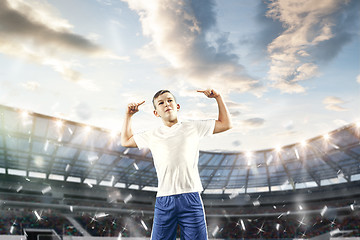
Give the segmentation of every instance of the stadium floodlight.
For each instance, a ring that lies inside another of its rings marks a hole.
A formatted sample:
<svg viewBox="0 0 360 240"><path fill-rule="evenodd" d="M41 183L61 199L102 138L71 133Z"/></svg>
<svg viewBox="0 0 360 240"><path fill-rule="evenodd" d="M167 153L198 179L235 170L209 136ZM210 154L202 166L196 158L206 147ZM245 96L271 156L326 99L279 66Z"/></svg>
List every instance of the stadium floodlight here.
<svg viewBox="0 0 360 240"><path fill-rule="evenodd" d="M247 152L245 153L247 154L245 154L247 158L251 158L253 155L253 153L249 151Z"/></svg>
<svg viewBox="0 0 360 240"><path fill-rule="evenodd" d="M60 128L63 126L63 121L59 119L56 121L56 125L59 129Z"/></svg>
<svg viewBox="0 0 360 240"><path fill-rule="evenodd" d="M23 110L22 112L21 110L21 115L22 119L27 119L29 115L29 113L27 111Z"/></svg>
<svg viewBox="0 0 360 240"><path fill-rule="evenodd" d="M324 140L328 141L330 138L329 134L324 134L323 136Z"/></svg>
<svg viewBox="0 0 360 240"><path fill-rule="evenodd" d="M280 153L282 151L282 147L280 146L276 146L275 150L276 150L277 153Z"/></svg>
<svg viewBox="0 0 360 240"><path fill-rule="evenodd" d="M87 134L91 132L92 128L91 127L87 125L87 126L84 127L85 134L86 132Z"/></svg>
<svg viewBox="0 0 360 240"><path fill-rule="evenodd" d="M110 137L113 139L117 137L118 135L118 131L114 130L110 132Z"/></svg>

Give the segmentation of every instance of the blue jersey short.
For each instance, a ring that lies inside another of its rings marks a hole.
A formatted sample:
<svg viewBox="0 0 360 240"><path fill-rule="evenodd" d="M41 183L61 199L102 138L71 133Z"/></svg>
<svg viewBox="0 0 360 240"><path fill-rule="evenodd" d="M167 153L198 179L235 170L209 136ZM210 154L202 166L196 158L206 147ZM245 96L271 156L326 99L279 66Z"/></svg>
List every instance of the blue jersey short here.
<svg viewBox="0 0 360 240"><path fill-rule="evenodd" d="M195 192L196 193L187 193L175 195L159 197L156 198L153 226L151 240L175 240L176 238L177 226L180 225L180 240L207 240L207 233L204 209L202 200L199 193Z"/></svg>

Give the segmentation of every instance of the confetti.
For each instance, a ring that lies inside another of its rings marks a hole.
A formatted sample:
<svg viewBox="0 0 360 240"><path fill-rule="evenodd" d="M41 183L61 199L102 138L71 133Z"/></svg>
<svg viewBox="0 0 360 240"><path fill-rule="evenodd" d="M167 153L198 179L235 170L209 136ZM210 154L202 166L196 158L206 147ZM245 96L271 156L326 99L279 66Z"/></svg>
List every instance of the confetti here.
<svg viewBox="0 0 360 240"><path fill-rule="evenodd" d="M253 202L253 204L255 207L260 206L260 201L257 200Z"/></svg>
<svg viewBox="0 0 360 240"><path fill-rule="evenodd" d="M23 186L19 186L16 191L19 192L23 189Z"/></svg>
<svg viewBox="0 0 360 240"><path fill-rule="evenodd" d="M128 148L122 153L126 155L128 153L130 149Z"/></svg>
<svg viewBox="0 0 360 240"><path fill-rule="evenodd" d="M70 164L67 164L65 170L65 172L68 172L70 168Z"/></svg>
<svg viewBox="0 0 360 240"><path fill-rule="evenodd" d="M296 158L299 160L300 159L299 154L297 149L295 147L294 151L295 151Z"/></svg>
<svg viewBox="0 0 360 240"><path fill-rule="evenodd" d="M128 201L129 202L132 198L133 197L130 193L124 200L124 202L126 205Z"/></svg>
<svg viewBox="0 0 360 240"><path fill-rule="evenodd" d="M322 215L320 216L324 216L324 215L327 210L327 206L325 205L320 214Z"/></svg>
<svg viewBox="0 0 360 240"><path fill-rule="evenodd" d="M41 218L39 214L38 214L36 210L35 209L34 213L36 217L38 220L39 222L41 219Z"/></svg>
<svg viewBox="0 0 360 240"><path fill-rule="evenodd" d="M335 234L340 233L340 230L339 229L335 229L335 230L330 231L330 236L334 236Z"/></svg>
<svg viewBox="0 0 360 240"><path fill-rule="evenodd" d="M93 186L91 183L87 182L87 184L91 189Z"/></svg>
<svg viewBox="0 0 360 240"><path fill-rule="evenodd" d="M88 156L88 161L92 163L92 162L97 160L100 158L96 155L92 155L94 156Z"/></svg>
<svg viewBox="0 0 360 240"><path fill-rule="evenodd" d="M96 214L95 213L95 218L102 218L107 216L110 215L103 212L101 212Z"/></svg>
<svg viewBox="0 0 360 240"><path fill-rule="evenodd" d="M134 166L136 170L140 170L139 169L138 165L134 162L133 165Z"/></svg>
<svg viewBox="0 0 360 240"><path fill-rule="evenodd" d="M73 212L73 206L70 206L70 211Z"/></svg>
<svg viewBox="0 0 360 240"><path fill-rule="evenodd" d="M48 186L42 190L42 194L45 194L49 192L50 190L51 192L51 186Z"/></svg>
<svg viewBox="0 0 360 240"><path fill-rule="evenodd" d="M241 222L241 224L243 231L246 231L245 225L242 219L240 220Z"/></svg>
<svg viewBox="0 0 360 240"><path fill-rule="evenodd" d="M238 192L234 192L229 195L229 199L232 199L238 196L240 194Z"/></svg>
<svg viewBox="0 0 360 240"><path fill-rule="evenodd" d="M215 237L215 236L218 232L219 231L219 227L217 225L212 232L212 236Z"/></svg>
<svg viewBox="0 0 360 240"><path fill-rule="evenodd" d="M10 229L10 234L13 234L14 230L14 229L15 228L13 224Z"/></svg>
<svg viewBox="0 0 360 240"><path fill-rule="evenodd" d="M141 223L145 230L148 231L148 228L143 220L141 218Z"/></svg>
<svg viewBox="0 0 360 240"><path fill-rule="evenodd" d="M268 165L272 162L273 158L273 155L270 155L267 159L266 165L267 164Z"/></svg>
<svg viewBox="0 0 360 240"><path fill-rule="evenodd" d="M118 237L117 240L121 240L122 238L122 233L120 232Z"/></svg>
<svg viewBox="0 0 360 240"><path fill-rule="evenodd" d="M354 204L351 204L350 207L353 212L354 210Z"/></svg>
<svg viewBox="0 0 360 240"><path fill-rule="evenodd" d="M280 228L280 224L278 222L276 225L276 229L278 232Z"/></svg>

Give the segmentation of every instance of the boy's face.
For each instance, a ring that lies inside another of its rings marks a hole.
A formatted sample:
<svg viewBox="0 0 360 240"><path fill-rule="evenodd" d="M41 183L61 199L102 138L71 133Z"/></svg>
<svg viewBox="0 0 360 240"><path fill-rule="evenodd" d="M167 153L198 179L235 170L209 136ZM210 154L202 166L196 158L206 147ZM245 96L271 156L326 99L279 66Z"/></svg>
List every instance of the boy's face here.
<svg viewBox="0 0 360 240"><path fill-rule="evenodd" d="M159 96L154 100L155 106L154 114L158 117L161 117L163 121L173 121L177 119L177 112L180 108L180 105L176 103L176 102L172 94L168 92L165 93Z"/></svg>

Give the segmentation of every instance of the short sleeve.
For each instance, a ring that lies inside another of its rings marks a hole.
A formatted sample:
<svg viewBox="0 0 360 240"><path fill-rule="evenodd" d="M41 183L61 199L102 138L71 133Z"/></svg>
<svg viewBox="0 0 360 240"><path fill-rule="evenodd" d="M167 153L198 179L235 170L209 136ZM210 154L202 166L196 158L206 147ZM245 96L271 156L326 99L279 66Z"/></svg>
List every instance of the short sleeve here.
<svg viewBox="0 0 360 240"><path fill-rule="evenodd" d="M139 133L133 135L133 138L137 145L139 149L148 148L149 148L150 135L148 131Z"/></svg>
<svg viewBox="0 0 360 240"><path fill-rule="evenodd" d="M212 135L214 131L215 125L215 121L214 119L210 119L208 120L204 120L194 121L196 127L198 131L199 136L200 138Z"/></svg>

